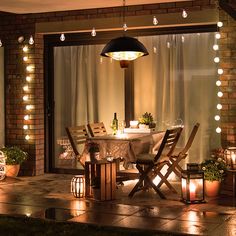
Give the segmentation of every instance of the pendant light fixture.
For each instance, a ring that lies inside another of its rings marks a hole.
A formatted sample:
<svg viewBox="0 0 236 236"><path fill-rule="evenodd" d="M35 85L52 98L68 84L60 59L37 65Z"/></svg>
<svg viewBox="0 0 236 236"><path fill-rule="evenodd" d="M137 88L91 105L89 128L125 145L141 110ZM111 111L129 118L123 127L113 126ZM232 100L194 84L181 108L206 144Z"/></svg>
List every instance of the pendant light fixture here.
<svg viewBox="0 0 236 236"><path fill-rule="evenodd" d="M120 64L121 68L127 68L129 64L129 62L134 60L140 57L145 56L149 54L147 50L143 44L136 39L132 37L129 37L124 35L124 36L113 39L109 42L106 44L101 53L101 56L108 57L112 58L112 59L120 61ZM123 28L124 34L126 30L127 32L127 26L125 20L125 0L123 0Z"/></svg>

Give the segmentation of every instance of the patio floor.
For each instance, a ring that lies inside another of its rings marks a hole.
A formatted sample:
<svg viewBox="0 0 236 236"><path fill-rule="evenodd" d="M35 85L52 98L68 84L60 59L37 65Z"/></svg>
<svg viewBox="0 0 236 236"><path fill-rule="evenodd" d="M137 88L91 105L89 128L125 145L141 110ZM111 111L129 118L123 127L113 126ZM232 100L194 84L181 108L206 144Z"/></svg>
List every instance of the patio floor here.
<svg viewBox="0 0 236 236"><path fill-rule="evenodd" d="M74 198L70 192L70 181L73 175L51 174L46 174L42 176L28 177L7 178L0 182L0 214L14 215L24 215L31 217L61 221L78 222L105 226L114 227L114 231L118 227L156 231L156 236L159 233L167 233L171 235L219 235L223 236L228 235L236 235L236 198L224 195L214 199L208 198L206 203L202 204L194 204L186 205L180 201L180 193L173 194L163 187L162 189L168 200L160 199L158 195L152 191L136 193L133 198L129 199L128 194L135 182L127 181L124 186L119 186L116 192L116 200L100 202L88 199L80 199ZM178 183L174 183L176 188L179 189Z"/></svg>

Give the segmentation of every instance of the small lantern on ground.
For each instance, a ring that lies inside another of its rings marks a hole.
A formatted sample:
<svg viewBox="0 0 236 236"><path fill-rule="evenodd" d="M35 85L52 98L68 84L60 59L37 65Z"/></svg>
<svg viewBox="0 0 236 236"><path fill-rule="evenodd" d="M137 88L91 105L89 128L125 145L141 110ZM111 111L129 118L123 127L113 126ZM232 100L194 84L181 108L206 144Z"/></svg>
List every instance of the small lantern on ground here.
<svg viewBox="0 0 236 236"><path fill-rule="evenodd" d="M74 197L78 198L82 198L84 197L84 193L85 185L84 176L82 175L77 175L73 177L71 181L71 191L74 196Z"/></svg>
<svg viewBox="0 0 236 236"><path fill-rule="evenodd" d="M199 168L199 164L194 163L190 163L188 164L187 165L187 170L182 171L181 176L181 181L182 187L181 185L182 195L182 201L189 204L194 203L201 203L205 202L204 191L204 172Z"/></svg>
<svg viewBox="0 0 236 236"><path fill-rule="evenodd" d="M224 154L224 158L228 167L232 170L236 170L236 147L229 147L225 150Z"/></svg>
<svg viewBox="0 0 236 236"><path fill-rule="evenodd" d="M5 178L6 172L6 158L3 152L1 150L0 152L0 180L3 180Z"/></svg>

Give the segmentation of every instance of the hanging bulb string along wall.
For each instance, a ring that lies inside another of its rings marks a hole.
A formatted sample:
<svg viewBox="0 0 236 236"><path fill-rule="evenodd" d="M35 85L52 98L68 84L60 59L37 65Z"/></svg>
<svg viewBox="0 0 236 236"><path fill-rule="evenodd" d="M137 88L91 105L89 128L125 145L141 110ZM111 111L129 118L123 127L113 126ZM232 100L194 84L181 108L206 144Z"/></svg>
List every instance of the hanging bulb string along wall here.
<svg viewBox="0 0 236 236"><path fill-rule="evenodd" d="M25 105L25 111L23 127L22 127L24 131L25 135L25 140L29 141L32 137L32 135L30 133L31 109L32 110L34 106L30 103L32 103L32 99L30 99L30 95L31 89L30 84L32 80L32 74L34 70L34 65L30 63L29 57L29 53L30 47L34 44L34 40L32 34L29 39L28 44L23 42L25 41L25 40L23 36L18 37L18 41L20 44L23 43L23 45L21 45L23 53L22 59L23 61L25 72L25 78L26 84L25 82L22 88L24 93L23 97L23 101Z"/></svg>
<svg viewBox="0 0 236 236"><path fill-rule="evenodd" d="M219 89L217 92L217 95L219 99L222 97L223 97L223 93L220 89L221 83L220 78L220 77L224 72L222 68L219 68L220 57L219 56L219 47L218 40L220 40L221 36L220 32L216 32L218 33L215 33L215 42L213 46L213 49L215 52L214 62L217 64L217 70L218 78L216 82L216 85ZM220 111L222 108L222 104L220 103L218 103L216 107L218 111L218 114L214 115L216 116L214 117L215 121L220 122L221 117L220 116ZM216 133L221 133L222 130L221 129L220 125L218 124L216 128ZM218 22L217 25L219 30L222 26L223 28L223 24L222 22Z"/></svg>

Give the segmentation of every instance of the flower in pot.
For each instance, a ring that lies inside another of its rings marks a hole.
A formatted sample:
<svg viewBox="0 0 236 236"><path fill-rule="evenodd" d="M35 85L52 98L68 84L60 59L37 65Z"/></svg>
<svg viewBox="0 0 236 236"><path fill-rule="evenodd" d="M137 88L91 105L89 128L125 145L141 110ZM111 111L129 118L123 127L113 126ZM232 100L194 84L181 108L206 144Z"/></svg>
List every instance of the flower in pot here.
<svg viewBox="0 0 236 236"><path fill-rule="evenodd" d="M152 114L147 112L145 112L139 119L139 126L140 128L144 128L148 127L151 128L155 128L156 124L154 123Z"/></svg>
<svg viewBox="0 0 236 236"><path fill-rule="evenodd" d="M92 161L96 161L100 159L99 154L99 150L100 152L99 148L99 144L94 142L91 142L87 145L89 145L88 148L88 150L90 154L90 160Z"/></svg>
<svg viewBox="0 0 236 236"><path fill-rule="evenodd" d="M6 176L15 177L17 176L20 168L20 166L28 157L28 153L16 146L13 146L9 147L5 147L1 148L1 150L4 154L6 158Z"/></svg>
<svg viewBox="0 0 236 236"><path fill-rule="evenodd" d="M224 178L226 173L227 167L226 163L225 162L221 157L217 157L213 156L213 158L209 159L207 159L201 163L201 167L204 172L204 176L205 190L206 195L210 197L213 197L218 195L220 188L220 184L221 182Z"/></svg>

